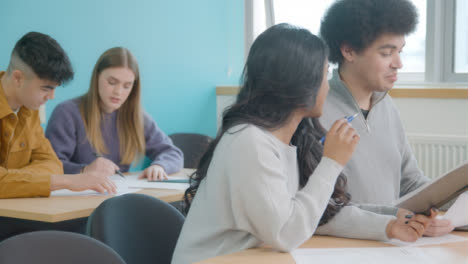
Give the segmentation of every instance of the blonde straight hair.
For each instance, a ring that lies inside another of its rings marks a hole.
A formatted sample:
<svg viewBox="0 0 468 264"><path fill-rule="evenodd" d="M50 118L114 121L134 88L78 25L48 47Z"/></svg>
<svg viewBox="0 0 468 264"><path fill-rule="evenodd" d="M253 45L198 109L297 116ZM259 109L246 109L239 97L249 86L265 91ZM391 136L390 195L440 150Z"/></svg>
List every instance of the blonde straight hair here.
<svg viewBox="0 0 468 264"><path fill-rule="evenodd" d="M124 67L132 70L135 76L135 80L133 84L132 90L127 99L117 111L117 127L120 146L120 155L122 164L130 164L137 159L143 157L145 150L144 128L143 113L141 108L140 97L141 92L139 70L136 59L128 49L121 47L116 47L108 50L103 53L98 60L93 71L89 91L81 97L80 112L84 122L87 136L90 143L94 148L98 154L104 154L108 151L103 139L101 131L101 125L103 113L101 107L101 98L99 97L98 84L99 76L104 69L111 68L115 68Z"/></svg>

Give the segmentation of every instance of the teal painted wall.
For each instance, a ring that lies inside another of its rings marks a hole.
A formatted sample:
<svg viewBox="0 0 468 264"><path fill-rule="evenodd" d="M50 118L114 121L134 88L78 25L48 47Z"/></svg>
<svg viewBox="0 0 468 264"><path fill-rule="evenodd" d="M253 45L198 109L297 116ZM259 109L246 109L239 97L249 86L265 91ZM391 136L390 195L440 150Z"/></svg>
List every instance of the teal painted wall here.
<svg viewBox="0 0 468 264"><path fill-rule="evenodd" d="M82 94L87 91L92 69L97 59L106 49L116 46L125 46L133 52L139 63L141 73L143 94L142 102L144 108L167 134L178 132L194 132L216 136L216 107L215 86L238 84L243 65L244 0L202 0L198 1L180 0L97 0L68 1L58 0L16 0L2 2L0 54L0 69L6 69L12 48L20 37L30 31L39 31L50 35L58 41L70 56L75 72L75 79L70 83L57 89L55 98L46 104L47 119L56 105L62 101Z"/></svg>

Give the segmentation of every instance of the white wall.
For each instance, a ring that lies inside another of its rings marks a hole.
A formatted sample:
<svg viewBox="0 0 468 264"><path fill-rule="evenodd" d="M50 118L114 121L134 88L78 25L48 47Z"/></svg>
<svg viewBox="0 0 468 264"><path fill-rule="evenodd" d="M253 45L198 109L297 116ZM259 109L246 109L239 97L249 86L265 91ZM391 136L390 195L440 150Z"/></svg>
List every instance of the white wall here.
<svg viewBox="0 0 468 264"><path fill-rule="evenodd" d="M435 99L413 98L393 98L394 101L400 111L401 118L407 133L408 134L421 134L444 135L468 136L468 99Z"/></svg>
<svg viewBox="0 0 468 264"><path fill-rule="evenodd" d="M425 134L447 136L464 136L468 137L468 99L436 99L414 98L393 98L394 101L400 111L402 121L408 135L416 135ZM220 124L222 112L226 107L232 104L235 100L236 96L232 95L221 95L217 97L217 113L218 129Z"/></svg>
<svg viewBox="0 0 468 264"><path fill-rule="evenodd" d="M236 95L218 95L217 97L216 95L217 119L217 128L219 129L222 119L222 114L225 108L226 108L234 103L236 99Z"/></svg>

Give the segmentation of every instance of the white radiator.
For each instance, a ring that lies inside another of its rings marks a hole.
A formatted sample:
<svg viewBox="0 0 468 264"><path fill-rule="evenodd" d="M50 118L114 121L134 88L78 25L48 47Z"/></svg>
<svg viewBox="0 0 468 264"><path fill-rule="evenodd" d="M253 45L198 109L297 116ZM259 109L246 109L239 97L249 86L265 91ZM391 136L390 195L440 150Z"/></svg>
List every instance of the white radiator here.
<svg viewBox="0 0 468 264"><path fill-rule="evenodd" d="M418 162L419 166L429 178L435 178L442 175L460 165L468 161L468 136L451 136L429 135L407 135L414 154Z"/></svg>

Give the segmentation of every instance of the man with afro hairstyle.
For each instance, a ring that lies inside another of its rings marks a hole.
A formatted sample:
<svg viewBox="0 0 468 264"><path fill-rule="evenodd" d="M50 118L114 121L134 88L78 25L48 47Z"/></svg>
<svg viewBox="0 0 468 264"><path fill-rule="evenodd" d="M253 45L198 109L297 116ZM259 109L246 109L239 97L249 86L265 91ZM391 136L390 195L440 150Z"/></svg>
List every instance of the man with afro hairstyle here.
<svg viewBox="0 0 468 264"><path fill-rule="evenodd" d="M405 36L413 32L418 22L417 10L409 0L338 0L327 11L321 22L320 34L330 48L329 61L338 64L338 69L333 72L332 78L329 82L330 90L324 106L321 121L327 130L335 120L358 113L352 124L360 136L360 142L343 172L348 177L348 189L354 203L391 205L395 200L419 187L429 181L420 169L409 145L397 108L387 94L397 80L398 72L403 66L400 55L405 45ZM449 220L433 219L430 226L423 235L436 236L446 234L454 229ZM407 210L394 208L386 214L407 214Z"/></svg>

